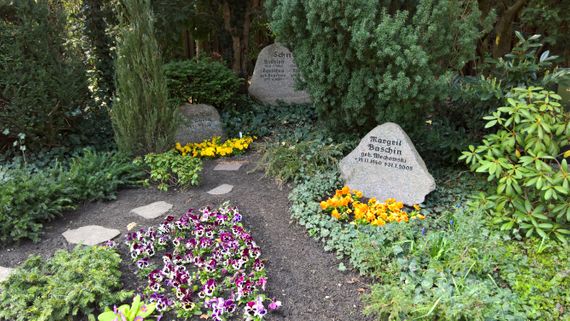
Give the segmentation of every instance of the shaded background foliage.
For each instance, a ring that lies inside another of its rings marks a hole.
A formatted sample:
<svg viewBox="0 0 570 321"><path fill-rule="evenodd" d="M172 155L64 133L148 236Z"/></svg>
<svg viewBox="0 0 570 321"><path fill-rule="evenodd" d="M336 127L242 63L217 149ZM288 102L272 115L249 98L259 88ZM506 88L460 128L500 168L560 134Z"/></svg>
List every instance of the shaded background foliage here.
<svg viewBox="0 0 570 321"><path fill-rule="evenodd" d="M52 147L60 145L72 135L78 132L77 121L83 117L87 117L88 112L83 108L88 99L87 80L80 56L66 44L65 31L66 25L65 14L61 5L44 0L36 1L25 0L14 2L0 1L0 121L5 136L14 137L22 132L27 143L36 147Z"/></svg>

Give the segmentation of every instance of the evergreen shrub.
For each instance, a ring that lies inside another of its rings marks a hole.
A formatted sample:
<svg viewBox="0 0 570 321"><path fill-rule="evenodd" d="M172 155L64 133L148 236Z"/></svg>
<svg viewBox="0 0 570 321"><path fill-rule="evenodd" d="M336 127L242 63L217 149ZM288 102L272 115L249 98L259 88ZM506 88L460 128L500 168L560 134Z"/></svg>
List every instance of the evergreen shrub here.
<svg viewBox="0 0 570 321"><path fill-rule="evenodd" d="M164 69L167 78L170 97L180 104L185 102L209 104L219 108L229 107L235 100L241 85L241 80L228 68L223 63L206 58L198 59L180 61L176 61L165 64Z"/></svg>
<svg viewBox="0 0 570 321"><path fill-rule="evenodd" d="M80 58L66 44L66 19L62 8L57 2L45 0L0 1L0 131L8 136L8 141L16 139L23 134L25 138L25 144L33 148L61 146L68 133L79 130L77 120L85 116L84 108L89 96L85 71Z"/></svg>
<svg viewBox="0 0 570 321"><path fill-rule="evenodd" d="M435 102L446 96L450 72L459 70L470 60L474 58L476 41L479 35L480 14L476 2L464 2L445 0L422 0L413 5L406 2L357 0L353 1L329 0L299 0L283 1L271 0L265 3L270 15L271 26L279 41L287 44L294 53L303 81L312 97L321 118L326 118L331 126L341 126L362 131L387 120L399 121L406 128L417 125L411 121L422 117L422 111L429 110Z"/></svg>
<svg viewBox="0 0 570 321"><path fill-rule="evenodd" d="M111 112L111 116L117 144L120 150L126 153L140 155L152 152L163 152L173 145L178 112L176 105L169 102L167 84L162 69L162 60L159 48L154 33L153 23L154 19L150 6L149 0L123 0L122 13L119 17L121 24L117 48L116 75L117 96Z"/></svg>

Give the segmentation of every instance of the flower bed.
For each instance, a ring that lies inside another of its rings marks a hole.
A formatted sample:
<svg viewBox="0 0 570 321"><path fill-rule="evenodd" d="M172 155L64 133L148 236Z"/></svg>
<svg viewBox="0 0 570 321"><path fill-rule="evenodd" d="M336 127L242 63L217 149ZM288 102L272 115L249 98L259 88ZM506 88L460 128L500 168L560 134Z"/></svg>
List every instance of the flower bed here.
<svg viewBox="0 0 570 321"><path fill-rule="evenodd" d="M423 219L426 217L419 213L421 207L417 204L413 206L414 210L409 213L404 210L404 206L402 202L397 201L393 198L389 198L384 202L378 202L375 197L370 199L365 203L361 202L363 195L361 191L355 190L351 190L347 185L341 189L337 189L334 196L326 200L320 202L321 209L326 212L330 213L333 218L343 221L352 218L355 224L369 224L375 226L383 226L388 223L397 222L407 222L411 219Z"/></svg>
<svg viewBox="0 0 570 321"><path fill-rule="evenodd" d="M190 210L177 219L169 215L165 221L156 228L141 229L126 236L126 242L129 247L131 256L139 269L139 274L147 279L148 284L144 292L150 302L156 302L158 312L174 310L178 317L187 318L197 315L215 320L224 320L242 311L245 320L261 320L268 311L276 309L281 305L279 301L268 299L264 292L267 280L260 249L241 223L241 215L237 208L224 205L217 209L205 208L199 211ZM159 252L164 254L158 257Z"/></svg>
<svg viewBox="0 0 570 321"><path fill-rule="evenodd" d="M216 136L210 140L206 140L200 143L190 143L183 146L179 143L176 143L175 149L184 156L189 154L193 157L212 157L210 158L232 156L240 153L248 149L251 143L254 141L255 137L250 136L246 136L239 138L233 138L222 142L220 137Z"/></svg>

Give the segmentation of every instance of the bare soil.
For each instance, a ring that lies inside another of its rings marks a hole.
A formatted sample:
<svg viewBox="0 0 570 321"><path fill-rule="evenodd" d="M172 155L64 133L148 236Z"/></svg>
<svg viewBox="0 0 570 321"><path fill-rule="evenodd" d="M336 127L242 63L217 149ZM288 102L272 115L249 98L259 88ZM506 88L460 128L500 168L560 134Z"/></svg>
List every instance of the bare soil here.
<svg viewBox="0 0 570 321"><path fill-rule="evenodd" d="M121 241L129 223L136 222L139 227L157 225L162 219L148 220L131 213L131 209L157 201L165 201L174 205L171 214L180 216L189 208L198 208L209 205L216 206L227 200L240 208L245 224L262 250L262 257L268 260L266 267L269 279L268 286L269 295L275 297L284 304L281 309L266 316L265 320L320 321L371 320L362 315L361 293L368 292L367 280L350 271L342 272L337 269L340 262L333 253L324 252L322 245L308 236L305 229L290 220L288 195L291 190L287 187L279 188L271 179L265 178L261 172L252 172L259 155L255 152L236 158L205 161L201 184L195 188L162 192L152 188L122 190L115 201L90 203L45 225L45 233L40 243L24 242L0 249L0 266L15 267L33 253L49 258L57 249L72 249L73 245L68 244L61 234L67 230L93 224L119 229L123 234L115 240ZM134 269L124 246L120 246L123 259L123 280L125 289L135 289L142 284L133 273ZM217 163L226 160L243 160L248 161L238 172L212 170ZM229 194L214 196L206 193L221 184L235 185ZM168 317L162 321L176 320Z"/></svg>

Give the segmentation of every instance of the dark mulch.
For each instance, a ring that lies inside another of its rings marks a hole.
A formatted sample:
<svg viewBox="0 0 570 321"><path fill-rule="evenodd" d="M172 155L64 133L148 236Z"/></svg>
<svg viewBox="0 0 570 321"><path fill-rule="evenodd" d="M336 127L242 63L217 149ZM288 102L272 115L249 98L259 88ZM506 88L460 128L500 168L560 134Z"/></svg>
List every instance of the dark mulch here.
<svg viewBox="0 0 570 321"><path fill-rule="evenodd" d="M0 250L0 266L15 267L33 253L47 258L58 249L72 249L60 234L68 229L93 224L119 229L124 235L130 222L137 222L138 227L157 225L163 219L146 220L129 212L133 208L161 200L174 204L172 215L181 215L189 208L198 208L209 205L216 206L227 200L239 207L244 217L244 223L262 249L262 256L268 260L266 267L269 279L268 286L269 294L282 301L283 306L278 312L269 314L267 320L315 321L370 320L361 314L362 306L359 299L362 291L367 290L366 280L351 272L341 272L337 269L339 261L334 254L323 251L323 246L309 237L304 228L290 221L288 195L290 190L286 187L280 189L272 180L265 178L260 172L249 173L254 167L258 155L253 153L238 158L249 162L236 172L212 171L218 160L205 161L202 181L199 187L183 191L160 192L154 189L135 189L120 191L117 201L86 204L76 211L45 225L45 235L39 243L24 242ZM140 284L133 272L125 247L121 246L124 260L123 269L123 280L127 289L134 289ZM223 183L234 185L233 191L226 195L212 196L205 192ZM122 235L117 240L122 240Z"/></svg>

